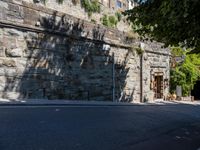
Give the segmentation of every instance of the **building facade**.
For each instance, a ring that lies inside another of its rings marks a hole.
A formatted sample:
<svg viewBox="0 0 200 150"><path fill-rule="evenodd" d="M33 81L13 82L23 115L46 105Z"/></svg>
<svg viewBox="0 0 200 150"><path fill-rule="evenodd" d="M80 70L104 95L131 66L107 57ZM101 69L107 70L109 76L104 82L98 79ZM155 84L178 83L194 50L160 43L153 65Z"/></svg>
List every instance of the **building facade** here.
<svg viewBox="0 0 200 150"><path fill-rule="evenodd" d="M132 0L99 0L99 1L103 6L107 7L112 10L117 11L123 11L134 8L136 5L136 3Z"/></svg>

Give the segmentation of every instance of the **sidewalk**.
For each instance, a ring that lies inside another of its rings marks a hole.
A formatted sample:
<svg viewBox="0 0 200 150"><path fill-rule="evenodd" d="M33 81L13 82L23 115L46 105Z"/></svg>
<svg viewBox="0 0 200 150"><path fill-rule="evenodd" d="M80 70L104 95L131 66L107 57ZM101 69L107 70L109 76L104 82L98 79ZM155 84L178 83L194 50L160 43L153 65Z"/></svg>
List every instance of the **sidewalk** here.
<svg viewBox="0 0 200 150"><path fill-rule="evenodd" d="M2 106L19 105L78 105L85 106L83 105L96 106L134 106L157 105L166 105L185 104L196 105L200 105L200 101L189 102L187 101L163 101L162 99L156 100L152 102L144 103L136 102L132 103L122 102L101 101L96 101L72 100L56 100L38 99L27 99L19 100L21 99L14 100L4 99L0 99L0 105Z"/></svg>
<svg viewBox="0 0 200 150"><path fill-rule="evenodd" d="M39 99L32 99L14 100L4 99L0 99L0 105L93 105L91 106L95 105L106 106L104 105L108 106L107 105L109 106L132 105L131 103L112 102L110 101L91 101L81 100L83 101L79 100L55 100Z"/></svg>

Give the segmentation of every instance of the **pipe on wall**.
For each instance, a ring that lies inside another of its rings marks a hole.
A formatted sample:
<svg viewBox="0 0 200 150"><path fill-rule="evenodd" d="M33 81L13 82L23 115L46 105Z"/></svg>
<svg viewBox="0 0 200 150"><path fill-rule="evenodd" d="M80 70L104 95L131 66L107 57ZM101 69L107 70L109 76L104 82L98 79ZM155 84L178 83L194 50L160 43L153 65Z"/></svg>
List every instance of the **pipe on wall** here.
<svg viewBox="0 0 200 150"><path fill-rule="evenodd" d="M140 57L140 102L143 102L143 54L141 54Z"/></svg>
<svg viewBox="0 0 200 150"><path fill-rule="evenodd" d="M116 101L115 98L115 65L114 52L112 54L112 100L113 102Z"/></svg>

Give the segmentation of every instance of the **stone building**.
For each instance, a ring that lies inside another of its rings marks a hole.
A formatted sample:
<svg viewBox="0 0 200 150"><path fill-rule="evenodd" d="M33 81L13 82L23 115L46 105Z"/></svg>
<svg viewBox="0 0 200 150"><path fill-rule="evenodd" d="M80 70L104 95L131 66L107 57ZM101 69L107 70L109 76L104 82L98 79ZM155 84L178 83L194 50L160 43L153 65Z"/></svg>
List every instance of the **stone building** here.
<svg viewBox="0 0 200 150"><path fill-rule="evenodd" d="M99 0L100 3L104 6L116 11L123 11L127 10L132 9L137 6L137 3L133 0Z"/></svg>
<svg viewBox="0 0 200 150"><path fill-rule="evenodd" d="M170 54L169 49L162 48L162 44L156 42L142 41L129 37L126 33L113 29L107 28L97 24L93 24L87 21L53 9L31 3L27 1L15 0L2 0L0 3L0 97L12 99L20 98L31 99L59 99L82 100L119 101L133 102L140 101L153 100L158 98L162 98L168 94L169 90L169 65Z"/></svg>
<svg viewBox="0 0 200 150"><path fill-rule="evenodd" d="M137 6L138 6L138 2L137 4L134 0L128 0L128 10L132 9Z"/></svg>

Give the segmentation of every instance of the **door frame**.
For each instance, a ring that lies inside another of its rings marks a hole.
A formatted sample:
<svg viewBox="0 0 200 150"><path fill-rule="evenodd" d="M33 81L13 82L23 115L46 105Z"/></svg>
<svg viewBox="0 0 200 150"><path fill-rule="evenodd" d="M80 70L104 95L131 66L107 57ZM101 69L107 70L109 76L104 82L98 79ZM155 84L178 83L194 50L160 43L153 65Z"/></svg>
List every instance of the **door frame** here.
<svg viewBox="0 0 200 150"><path fill-rule="evenodd" d="M162 99L164 95L164 90L163 92L164 88L164 81L163 72L158 72L154 74L154 99Z"/></svg>

